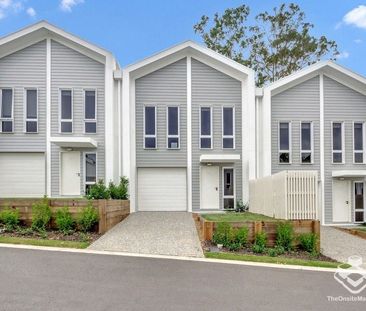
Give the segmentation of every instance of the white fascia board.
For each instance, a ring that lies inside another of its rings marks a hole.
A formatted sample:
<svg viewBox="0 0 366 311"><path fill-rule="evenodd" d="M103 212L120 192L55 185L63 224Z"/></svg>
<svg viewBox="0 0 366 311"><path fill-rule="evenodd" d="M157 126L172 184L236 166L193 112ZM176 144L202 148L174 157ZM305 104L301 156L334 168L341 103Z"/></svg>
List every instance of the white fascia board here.
<svg viewBox="0 0 366 311"><path fill-rule="evenodd" d="M263 176L259 176L262 177L271 175L271 160L272 162L271 138L271 93L269 89L264 89L263 102L262 108L263 118L262 127L263 125L262 131L263 135L262 144L262 160L261 158L262 170Z"/></svg>
<svg viewBox="0 0 366 311"><path fill-rule="evenodd" d="M200 162L203 163L229 163L231 162L240 160L240 154L202 154L200 157Z"/></svg>
<svg viewBox="0 0 366 311"><path fill-rule="evenodd" d="M345 177L343 178L352 177L365 177L366 175L366 170L338 170L336 171L332 171L332 177L334 178L338 178Z"/></svg>
<svg viewBox="0 0 366 311"><path fill-rule="evenodd" d="M69 136L71 137L50 137L50 142L60 147L69 148L97 148L98 144L95 140L89 137L73 137Z"/></svg>

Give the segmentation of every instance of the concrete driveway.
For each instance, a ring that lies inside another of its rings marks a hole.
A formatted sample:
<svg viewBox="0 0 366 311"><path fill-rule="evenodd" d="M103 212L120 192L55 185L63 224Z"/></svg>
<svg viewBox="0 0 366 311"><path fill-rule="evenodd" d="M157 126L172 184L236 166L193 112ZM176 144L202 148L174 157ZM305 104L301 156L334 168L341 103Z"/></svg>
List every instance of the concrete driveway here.
<svg viewBox="0 0 366 311"><path fill-rule="evenodd" d="M117 225L92 244L89 248L95 250L100 250L117 251L133 253L152 254L195 257L203 257L203 253L194 222L191 214L184 212L138 212L130 215L123 221Z"/></svg>

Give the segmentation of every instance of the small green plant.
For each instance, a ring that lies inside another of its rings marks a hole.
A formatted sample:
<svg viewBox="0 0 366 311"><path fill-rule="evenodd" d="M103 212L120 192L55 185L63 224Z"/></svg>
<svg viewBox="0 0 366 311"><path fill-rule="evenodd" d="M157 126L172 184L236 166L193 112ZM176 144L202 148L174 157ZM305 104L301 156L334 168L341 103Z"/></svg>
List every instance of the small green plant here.
<svg viewBox="0 0 366 311"><path fill-rule="evenodd" d="M241 246L239 247L245 247L247 245L248 239L248 233L249 231L247 227L242 227L237 230L235 238L236 242Z"/></svg>
<svg viewBox="0 0 366 311"><path fill-rule="evenodd" d="M275 248L274 248L276 251L277 255L281 255L285 253L285 249L281 246L275 246Z"/></svg>
<svg viewBox="0 0 366 311"><path fill-rule="evenodd" d="M305 250L307 252L312 253L316 253L317 251L318 236L316 234L312 233L306 233L299 235L299 241L301 249Z"/></svg>
<svg viewBox="0 0 366 311"><path fill-rule="evenodd" d="M267 254L271 257L277 257L278 255L278 253L276 249L274 248L268 248L267 250Z"/></svg>
<svg viewBox="0 0 366 311"><path fill-rule="evenodd" d="M127 178L128 177L121 177L120 179L120 183L117 185L116 185L112 182L109 183L109 190L111 199L127 200L128 198L128 188L129 182Z"/></svg>
<svg viewBox="0 0 366 311"><path fill-rule="evenodd" d="M7 207L1 211L0 212L0 222L4 224L6 230L8 231L12 231L16 229L19 223L19 211L16 209L12 209L9 207Z"/></svg>
<svg viewBox="0 0 366 311"><path fill-rule="evenodd" d="M32 229L38 231L45 231L51 219L52 214L47 197L44 197L42 201L38 203L34 203L32 206Z"/></svg>
<svg viewBox="0 0 366 311"><path fill-rule="evenodd" d="M265 251L266 247L267 240L267 236L265 232L257 232L255 236L255 241L252 249L254 253L262 253Z"/></svg>
<svg viewBox="0 0 366 311"><path fill-rule="evenodd" d="M287 222L281 222L277 224L276 235L276 245L279 246L283 247L286 251L288 251L292 250L294 237L293 228L292 224Z"/></svg>
<svg viewBox="0 0 366 311"><path fill-rule="evenodd" d="M88 235L84 232L80 232L79 237L79 241L82 242L89 242L89 240Z"/></svg>
<svg viewBox="0 0 366 311"><path fill-rule="evenodd" d="M64 208L58 209L56 213L55 220L58 230L62 232L64 234L68 234L74 230L75 226L75 220L73 219L68 207L65 206Z"/></svg>
<svg viewBox="0 0 366 311"><path fill-rule="evenodd" d="M236 204L235 212L245 212L249 210L249 205L248 203L244 203L243 200L239 199Z"/></svg>
<svg viewBox="0 0 366 311"><path fill-rule="evenodd" d="M91 186L89 191L86 196L88 200L106 199L110 199L111 195L109 190L104 183L104 182L101 178L97 183Z"/></svg>
<svg viewBox="0 0 366 311"><path fill-rule="evenodd" d="M229 238L230 230L231 232L231 227L228 223L222 222L223 223L219 223L213 235L213 239L212 240L214 244L219 245L217 244L227 245L227 242Z"/></svg>
<svg viewBox="0 0 366 311"><path fill-rule="evenodd" d="M78 223L80 230L84 232L91 231L93 228L97 223L99 219L99 215L97 210L93 207L91 203L90 202L87 206L82 209L79 215L78 219Z"/></svg>

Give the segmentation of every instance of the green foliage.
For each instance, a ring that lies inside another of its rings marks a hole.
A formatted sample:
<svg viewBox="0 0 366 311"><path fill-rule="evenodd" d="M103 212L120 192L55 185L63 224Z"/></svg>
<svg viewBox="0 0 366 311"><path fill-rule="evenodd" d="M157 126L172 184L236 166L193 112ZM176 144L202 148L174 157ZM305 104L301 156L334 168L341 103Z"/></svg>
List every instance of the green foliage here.
<svg viewBox="0 0 366 311"><path fill-rule="evenodd" d="M284 254L285 253L285 249L281 246L275 246L275 248L273 249L275 249L277 254L280 255Z"/></svg>
<svg viewBox="0 0 366 311"><path fill-rule="evenodd" d="M274 248L268 248L267 250L267 254L271 257L277 257L278 255L277 250Z"/></svg>
<svg viewBox="0 0 366 311"><path fill-rule="evenodd" d="M236 251L241 248L246 246L248 237L248 228L246 227L236 228L232 228L229 223L222 222L224 223L219 223L217 228L214 233L213 238L213 243L217 244L221 244L225 247L232 251Z"/></svg>
<svg viewBox="0 0 366 311"><path fill-rule="evenodd" d="M84 232L91 231L93 228L97 223L99 219L99 215L97 210L93 207L91 203L89 203L88 206L84 207L81 211L78 218L78 223L80 230Z"/></svg>
<svg viewBox="0 0 366 311"><path fill-rule="evenodd" d="M230 224L226 223L222 222L224 223L219 223L213 235L213 239L212 240L214 244L218 244L227 245L227 241L228 241L231 228Z"/></svg>
<svg viewBox="0 0 366 311"><path fill-rule="evenodd" d="M107 187L102 179L98 180L98 182L90 187L89 191L86 195L86 198L90 200L107 199L114 199L127 200L129 196L128 195L128 188L129 182L127 178L125 177L121 177L120 179L120 183L117 185L112 182L109 183L108 187Z"/></svg>
<svg viewBox="0 0 366 311"><path fill-rule="evenodd" d="M116 185L112 182L109 183L109 190L111 199L127 200L128 198L128 188L129 182L127 178L128 177L121 177L120 179L120 183L117 185Z"/></svg>
<svg viewBox="0 0 366 311"><path fill-rule="evenodd" d="M16 209L11 209L10 207L6 207L6 208L0 211L0 222L4 224L7 231L10 231L15 230L19 223L19 211Z"/></svg>
<svg viewBox="0 0 366 311"><path fill-rule="evenodd" d="M246 212L249 210L249 204L247 203L245 203L241 200L237 200L235 211L235 212L239 213Z"/></svg>
<svg viewBox="0 0 366 311"><path fill-rule="evenodd" d="M287 222L281 222L277 224L276 233L276 245L279 246L283 247L285 251L289 251L292 250L294 237L293 228L292 224Z"/></svg>
<svg viewBox="0 0 366 311"><path fill-rule="evenodd" d="M317 251L318 236L316 234L312 233L306 233L299 235L299 240L301 249L305 250L307 252L312 253L316 253Z"/></svg>
<svg viewBox="0 0 366 311"><path fill-rule="evenodd" d="M86 194L87 199L91 200L104 199L110 199L110 192L109 190L104 183L104 182L101 178L97 183L91 186L89 191L87 195Z"/></svg>
<svg viewBox="0 0 366 311"><path fill-rule="evenodd" d="M55 220L58 230L62 232L64 234L69 234L75 227L75 220L73 219L68 207L65 206L64 208L58 209L56 213Z"/></svg>
<svg viewBox="0 0 366 311"><path fill-rule="evenodd" d="M51 219L52 214L47 197L44 197L42 201L38 203L34 203L32 206L32 229L38 231L45 231Z"/></svg>
<svg viewBox="0 0 366 311"><path fill-rule="evenodd" d="M266 247L267 240L267 236L265 232L257 232L255 236L255 241L252 249L254 253L262 253L265 251Z"/></svg>
<svg viewBox="0 0 366 311"><path fill-rule="evenodd" d="M245 247L247 245L248 237L248 233L249 231L247 227L242 227L238 229L236 233L235 240L240 246L241 247Z"/></svg>
<svg viewBox="0 0 366 311"><path fill-rule="evenodd" d="M226 9L222 15L215 13L214 17L202 16L200 21L194 27L195 32L201 36L207 47L253 69L257 74L257 86L261 86L277 80L316 62L323 58L334 59L339 55L336 42L328 39L324 36L317 37L311 34L314 25L306 20L305 14L297 4L291 3L284 3L270 11L261 12L253 19L255 23L249 24L248 19L251 9L245 5Z"/></svg>

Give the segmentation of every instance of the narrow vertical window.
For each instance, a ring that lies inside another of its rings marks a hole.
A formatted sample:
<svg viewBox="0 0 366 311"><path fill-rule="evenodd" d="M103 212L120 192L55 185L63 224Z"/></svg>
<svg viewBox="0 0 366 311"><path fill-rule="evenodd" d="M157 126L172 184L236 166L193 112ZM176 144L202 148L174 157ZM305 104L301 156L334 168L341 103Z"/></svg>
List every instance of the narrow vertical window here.
<svg viewBox="0 0 366 311"><path fill-rule="evenodd" d="M223 188L224 186L223 193L224 209L234 209L235 207L235 193L234 189L235 185L234 178L234 169L232 168L223 168Z"/></svg>
<svg viewBox="0 0 366 311"><path fill-rule="evenodd" d="M353 142L354 148L354 163L364 163L364 123L360 122L355 122L354 125L354 136L353 134L354 140L354 144Z"/></svg>
<svg viewBox="0 0 366 311"><path fill-rule="evenodd" d="M96 92L93 90L88 90L84 92L85 99L84 97L84 101L85 105L84 109L85 129L85 133L96 133Z"/></svg>
<svg viewBox="0 0 366 311"><path fill-rule="evenodd" d="M280 122L279 125L279 163L284 163L282 164L290 163L290 132L291 134L290 126L290 122Z"/></svg>
<svg viewBox="0 0 366 311"><path fill-rule="evenodd" d="M26 100L26 116L25 125L26 133L37 133L38 131L38 107L37 90L33 89L27 89L25 94Z"/></svg>
<svg viewBox="0 0 366 311"><path fill-rule="evenodd" d="M70 90L61 90L61 120L60 129L61 133L72 133L73 129L73 119L72 114L73 116L72 97L72 91Z"/></svg>
<svg viewBox="0 0 366 311"><path fill-rule="evenodd" d="M312 130L312 123L310 122L301 122L301 163L307 164L311 164L313 161L313 144L312 139L313 135Z"/></svg>
<svg viewBox="0 0 366 311"><path fill-rule="evenodd" d="M234 122L234 108L232 107L223 107L222 113L223 123L222 125L223 129L223 136L222 145L224 149L233 149L234 147L234 130L235 126Z"/></svg>
<svg viewBox="0 0 366 311"><path fill-rule="evenodd" d="M333 163L343 163L343 143L344 145L343 138L343 123L341 122L333 122L332 125L332 159Z"/></svg>
<svg viewBox="0 0 366 311"><path fill-rule="evenodd" d="M97 177L97 160L96 153L86 153L85 156L85 193L87 194L89 191L90 187L96 183Z"/></svg>
<svg viewBox="0 0 366 311"><path fill-rule="evenodd" d="M176 149L180 148L179 130L179 107L168 107L167 110L167 145L168 149Z"/></svg>
<svg viewBox="0 0 366 311"><path fill-rule="evenodd" d="M156 107L154 106L146 106L144 112L144 148L147 149L155 149L157 144L156 139Z"/></svg>
<svg viewBox="0 0 366 311"><path fill-rule="evenodd" d="M2 89L1 91L1 95L0 116L0 132L6 133L10 133L13 132L13 90L11 89Z"/></svg>
<svg viewBox="0 0 366 311"><path fill-rule="evenodd" d="M201 107L200 114L200 148L205 149L211 149L212 147L212 116L211 107Z"/></svg>

